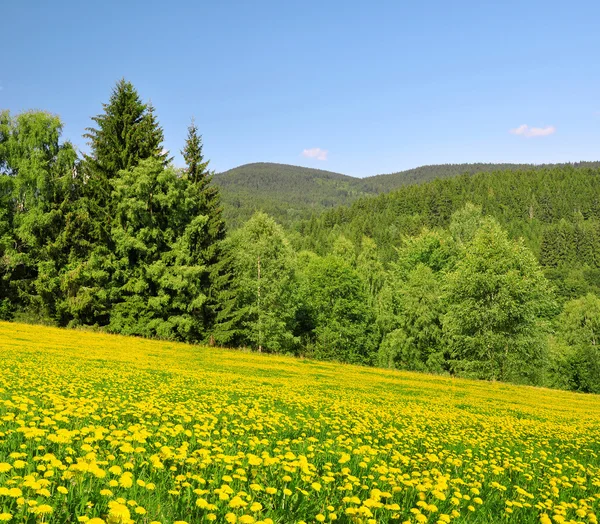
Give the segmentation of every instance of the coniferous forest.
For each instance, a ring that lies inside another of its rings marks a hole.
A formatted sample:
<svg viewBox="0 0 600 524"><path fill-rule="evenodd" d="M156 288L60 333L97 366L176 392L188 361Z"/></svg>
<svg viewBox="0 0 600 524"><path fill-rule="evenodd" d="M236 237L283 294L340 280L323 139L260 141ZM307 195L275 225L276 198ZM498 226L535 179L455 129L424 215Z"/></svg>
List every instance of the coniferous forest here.
<svg viewBox="0 0 600 524"><path fill-rule="evenodd" d="M305 357L600 393L600 168L595 164L505 168L465 174L452 173L384 190L364 183L358 194L342 176L330 176L354 202L323 211L324 206L289 215L283 225L259 209L249 218L245 211L234 214L238 219L227 225L219 188L203 152L201 132L192 121L181 149L186 167L176 168L163 145L163 132L151 104L145 104L131 83L121 79L85 134L90 152L81 155L63 138L60 118L44 112L0 113L0 318L141 336L296 355ZM279 209L272 200L263 207Z"/></svg>

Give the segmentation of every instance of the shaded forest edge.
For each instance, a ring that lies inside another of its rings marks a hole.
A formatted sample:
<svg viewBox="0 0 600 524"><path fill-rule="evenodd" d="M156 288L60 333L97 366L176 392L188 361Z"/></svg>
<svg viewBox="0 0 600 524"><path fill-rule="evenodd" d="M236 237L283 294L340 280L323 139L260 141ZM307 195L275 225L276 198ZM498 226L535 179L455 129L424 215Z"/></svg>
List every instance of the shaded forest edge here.
<svg viewBox="0 0 600 524"><path fill-rule="evenodd" d="M178 170L163 147L163 133L151 105L144 103L131 83L121 79L86 133L91 150L79 156L71 144L61 140L62 123L58 117L42 112L0 113L0 318L74 327L85 326L113 333L253 349L330 360L595 392L600 392L600 298L600 169L594 165L541 167L451 177L407 186L380 196L358 196L357 202L306 219L300 214L284 226L261 210L227 233L220 192L203 152L201 134L192 122L182 152L186 166ZM349 183L344 175L328 174L337 183Z"/></svg>

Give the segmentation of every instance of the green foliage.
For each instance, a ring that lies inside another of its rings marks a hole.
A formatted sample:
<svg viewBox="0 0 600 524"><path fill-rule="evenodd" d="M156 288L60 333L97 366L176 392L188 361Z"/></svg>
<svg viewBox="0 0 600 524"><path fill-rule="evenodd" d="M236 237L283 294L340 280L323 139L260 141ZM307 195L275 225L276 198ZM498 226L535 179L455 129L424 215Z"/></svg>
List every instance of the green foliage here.
<svg viewBox="0 0 600 524"><path fill-rule="evenodd" d="M387 278L387 273L383 264L379 259L378 255L377 246L371 238L367 237L363 237L361 244L360 251L356 260L355 267L363 283L363 287L370 307L376 309L378 301L377 298L384 286Z"/></svg>
<svg viewBox="0 0 600 524"><path fill-rule="evenodd" d="M125 79L121 79L114 88L108 103L103 105L104 112L92 119L98 127L88 128L85 137L89 139L92 152L87 158L97 176L103 175L109 179L115 176L122 170L127 170L133 168L142 160L153 156L166 163L167 154L162 151L163 133L156 120L153 107L142 102L134 86Z"/></svg>
<svg viewBox="0 0 600 524"><path fill-rule="evenodd" d="M378 342L374 328L374 315L369 306L364 284L356 270L348 263L338 256L331 255L323 258L315 256L310 257L300 271L300 299L303 309L299 312L306 330L307 344L316 358L354 363L368 364L373 362L374 354Z"/></svg>
<svg viewBox="0 0 600 524"><path fill-rule="evenodd" d="M454 239L447 231L441 230L431 230L424 228L419 235L412 237L405 237L401 248L397 252L397 260L391 264L392 271L398 279L406 279L409 272L418 265L422 264L428 267L435 272L447 271L453 267L458 256L458 248Z"/></svg>
<svg viewBox="0 0 600 524"><path fill-rule="evenodd" d="M204 266L205 269L200 276L200 284L202 292L206 299L202 308L203 326L209 332L218 312L227 306L218 302L218 294L223 298L231 279L230 268L222 260L221 246L226 234L225 224L222 215L222 209L219 189L213 184L213 173L208 169L209 161L204 159L202 141L194 121L188 128L188 135L182 154L186 162L185 177L187 181L187 191L194 194L194 206L187 211L193 217L203 216L206 220L204 227L191 236L188 241L193 250L196 263Z"/></svg>
<svg viewBox="0 0 600 524"><path fill-rule="evenodd" d="M287 165L267 163L257 163L244 165L216 175L215 182L221 191L225 205L225 216L228 224L233 227L237 227L247 220L257 211L267 212L282 223L289 224L297 220L310 217L312 213L348 203L357 198L372 193L363 190L359 179L332 172Z"/></svg>
<svg viewBox="0 0 600 524"><path fill-rule="evenodd" d="M131 170L123 171L112 181L116 212L111 231L111 237L114 243L114 275L111 282L113 306L108 329L120 333L192 341L200 339L203 333L202 310L206 298L201 285L201 278L206 269L198 258L194 239L204 234L208 218L193 213L197 205L196 195L188 190L187 181L171 168L164 168L160 159L148 158Z"/></svg>
<svg viewBox="0 0 600 524"><path fill-rule="evenodd" d="M72 145L60 143L61 123L57 117L43 113L24 113L13 118L6 112L0 114L0 198L3 204L0 216L0 317L9 318L13 315L46 323L103 326L114 332L192 341L201 340L213 318L214 301L208 307L212 284L209 274L218 259L218 245L225 237L218 192L213 186L202 157L201 142L197 139L187 150L201 160L191 177L170 168L162 148L162 132L151 106L143 104L131 83L119 81L103 114L95 118L98 128L89 130L91 154L79 165Z"/></svg>
<svg viewBox="0 0 600 524"><path fill-rule="evenodd" d="M56 297L56 282L48 283L48 273L53 273L68 251L68 240L62 235L68 219L68 206L74 195L77 182L74 178L75 152L70 143L60 143L62 124L56 116L41 112L26 112L12 118L8 112L0 114L0 165L2 169L0 187L2 203L0 214L0 288L2 292L0 314L6 319L17 310L35 311L35 317L54 316Z"/></svg>
<svg viewBox="0 0 600 524"><path fill-rule="evenodd" d="M567 256L568 247L559 247L556 255L543 255L539 261L544 265L552 258L571 260L583 255L591 267L597 267L600 262L598 243L595 238L597 228L593 223L600 220L600 178L595 164L583 164L578 166L539 167L520 171L499 171L459 176L401 188L391 193L362 199L347 207L340 207L294 225L300 235L299 246L324 254L330 251L334 240L331 236L332 229L357 244L363 236L369 236L377 243L381 260L388 263L394 260L396 248L402 244L404 237L417 235L423 227L433 228L448 227L453 214L470 203L480 208L485 216L493 216L513 238L523 237L527 246L537 255L550 239L544 240L544 234L562 219L581 224L577 250Z"/></svg>
<svg viewBox="0 0 600 524"><path fill-rule="evenodd" d="M73 250L74 254L58 271L58 278L65 297L59 311L61 324L106 326L111 323L113 329L124 324L111 320L111 315L122 315L122 310L113 311L113 304L123 299L119 291L123 277L122 269L116 261L122 258L116 251L120 248L119 223L115 221L122 209L121 194L114 190L120 186L123 177L127 177L145 159L153 158L162 169L168 162L167 155L162 148L163 133L157 121L151 105L142 103L139 95L131 83L122 79L116 85L107 104L103 104L104 112L93 119L97 126L88 129L86 134L91 150L80 165L81 179L80 196L72 210L71 230L77 244ZM142 328L132 328L131 333L141 334ZM151 333L155 332L155 328L149 328Z"/></svg>
<svg viewBox="0 0 600 524"><path fill-rule="evenodd" d="M449 274L445 299L449 306L443 322L455 368L457 372L482 378L530 383L539 383L541 379L540 372L546 364L546 324L543 318L550 314L552 306L552 296L549 285L531 252L519 241L510 241L505 231L493 220L487 220L467 246L455 269Z"/></svg>
<svg viewBox="0 0 600 524"><path fill-rule="evenodd" d="M404 238L402 247L398 249L396 262L391 265L387 288L383 295L386 304L381 310L379 324L383 326L385 335L378 354L380 365L415 370L438 372L448 371L446 343L442 335L442 318L445 311L445 306L442 300L443 289L446 273L455 267L459 252L456 241L447 231L424 229L418 236Z"/></svg>
<svg viewBox="0 0 600 524"><path fill-rule="evenodd" d="M600 393L600 298L592 293L567 303L557 322L559 339L565 343L567 348L560 356L562 360L562 365L557 366L558 374L564 377L568 377L568 385L570 389L586 392Z"/></svg>
<svg viewBox="0 0 600 524"><path fill-rule="evenodd" d="M223 248L233 274L229 289L224 290L224 301L235 300L234 306L226 308L217 315L217 322L213 334L217 343L226 345L249 346L255 349L276 352L295 352L298 340L294 335L296 304L293 298L294 280L294 253L281 227L270 217L263 213L257 213L242 227L229 236L225 242Z"/></svg>
<svg viewBox="0 0 600 524"><path fill-rule="evenodd" d="M329 172L274 164L252 164L215 176L204 156L201 134L192 122L182 152L187 166L175 170L162 146L163 133L151 105L143 103L133 85L121 79L86 135L92 150L79 162L72 144L61 142L62 122L49 113L0 114L0 319L18 318L36 322L78 326L140 336L248 347L261 351L307 355L321 359L554 386L599 393L600 277L600 175L595 164L553 166L477 165L428 166L403 173L360 179ZM220 187L230 223L240 226L227 236ZM273 218L258 210L266 209L291 227L286 231ZM341 203L350 205L317 214ZM548 335L552 319L557 333ZM554 303L554 290L564 312Z"/></svg>
<svg viewBox="0 0 600 524"><path fill-rule="evenodd" d="M256 211L263 211L273 216L282 224L290 225L329 209L347 205L362 198L390 192L409 185L422 184L436 180L479 173L499 173L507 171L518 171L544 169L552 166L536 166L525 164L450 164L425 166L396 173L359 178L317 169L270 163L255 163L243 165L216 175L215 181L222 191L226 220L231 227L238 227ZM432 221L428 225L441 225L441 207L450 205L453 199L441 194L431 196L429 201L431 217L438 216L438 224ZM599 163L588 162L575 165L585 167L598 167ZM367 236L372 236L369 232L363 231Z"/></svg>
<svg viewBox="0 0 600 524"><path fill-rule="evenodd" d="M464 207L453 213L449 226L449 232L454 240L462 246L471 242L476 234L485 222L483 215L481 206L472 205L469 201Z"/></svg>
<svg viewBox="0 0 600 524"><path fill-rule="evenodd" d="M442 334L442 319L444 308L442 301L441 278L429 267L420 262L416 267L407 274L405 280L395 282L396 286L393 298L394 329L387 334L383 340L378 355L379 365L411 370L443 372L447 370L445 344Z"/></svg>

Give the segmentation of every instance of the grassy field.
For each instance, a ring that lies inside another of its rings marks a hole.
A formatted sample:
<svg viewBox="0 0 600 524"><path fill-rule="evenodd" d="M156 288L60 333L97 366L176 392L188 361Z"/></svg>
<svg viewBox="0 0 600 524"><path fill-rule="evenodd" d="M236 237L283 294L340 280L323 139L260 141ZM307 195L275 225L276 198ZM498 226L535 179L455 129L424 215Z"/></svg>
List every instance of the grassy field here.
<svg viewBox="0 0 600 524"><path fill-rule="evenodd" d="M548 390L396 372L25 325L0 323L0 522L174 523L225 522L253 523L348 522L596 523L600 504L600 397Z"/></svg>

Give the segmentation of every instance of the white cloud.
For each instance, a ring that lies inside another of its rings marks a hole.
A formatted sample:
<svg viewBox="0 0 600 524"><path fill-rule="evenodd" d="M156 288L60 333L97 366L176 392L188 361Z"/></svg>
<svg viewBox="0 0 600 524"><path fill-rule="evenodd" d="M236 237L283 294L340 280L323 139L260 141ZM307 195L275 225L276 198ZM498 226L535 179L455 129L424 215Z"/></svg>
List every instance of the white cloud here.
<svg viewBox="0 0 600 524"><path fill-rule="evenodd" d="M312 148L308 149L303 149L302 156L315 159L324 161L327 160L328 151L320 148Z"/></svg>
<svg viewBox="0 0 600 524"><path fill-rule="evenodd" d="M556 126L535 127L531 127L525 124L520 125L520 126L509 131L511 134L523 136L528 138L546 136L553 135L556 131Z"/></svg>

